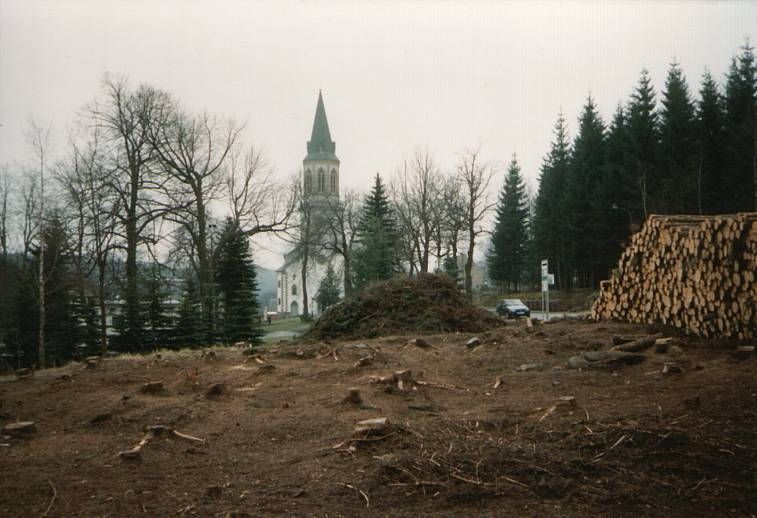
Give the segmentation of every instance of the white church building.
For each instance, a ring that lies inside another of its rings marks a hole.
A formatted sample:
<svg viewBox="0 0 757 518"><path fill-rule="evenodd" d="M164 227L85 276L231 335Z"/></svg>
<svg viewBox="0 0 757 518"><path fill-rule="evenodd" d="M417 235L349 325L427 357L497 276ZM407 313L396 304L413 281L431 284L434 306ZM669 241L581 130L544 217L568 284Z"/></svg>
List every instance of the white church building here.
<svg viewBox="0 0 757 518"><path fill-rule="evenodd" d="M303 161L302 176L302 185L304 196L314 211L325 211L328 206L339 199L339 172L340 162L335 153L335 143L331 138L322 95L319 91L315 116L310 141L307 142L307 154ZM284 256L284 263L277 271L277 310L279 314L300 315L304 309L302 278L302 262L290 252ZM321 258L308 260L307 280L308 312L316 317L321 312L315 300L320 283L326 273L327 267L330 261L340 279L342 261L337 257Z"/></svg>

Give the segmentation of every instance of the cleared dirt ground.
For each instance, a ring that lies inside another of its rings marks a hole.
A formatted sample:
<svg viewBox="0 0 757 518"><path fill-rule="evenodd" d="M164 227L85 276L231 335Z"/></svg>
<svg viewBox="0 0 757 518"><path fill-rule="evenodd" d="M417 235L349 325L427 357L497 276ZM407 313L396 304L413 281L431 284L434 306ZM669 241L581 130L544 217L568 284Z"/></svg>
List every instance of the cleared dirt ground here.
<svg viewBox="0 0 757 518"><path fill-rule="evenodd" d="M410 336L358 341L285 343L263 347L259 361L234 349L215 349L211 356L198 351L105 360L94 370L77 363L24 379L4 378L0 381L0 425L19 420L36 421L37 432L0 449L0 516L71 516L223 516L235 510L253 515L384 516L450 515L585 516L608 515L745 516L757 514L757 359L732 360L729 345L677 339L668 354L649 352L645 362L612 370L568 370L565 360L576 352L608 348L612 335L646 332L641 326L567 321L540 325L528 333L522 323L512 323L495 331L479 334L483 344L470 350L465 345L471 334L424 336L433 348L405 346ZM118 452L132 447L143 437L145 425L164 424L207 441L203 444L158 436L143 449L141 461L119 459ZM387 416L390 427L376 435L353 433L356 421ZM403 387L374 380L408 368L420 384L404 383ZM351 386L360 389L364 406L341 402ZM166 389L154 395L139 392L147 381L162 381ZM664 362L683 364L683 373L661 374ZM224 384L220 396L205 395L214 383ZM372 354L373 364L355 368L355 361ZM575 396L575 406L559 400L561 396ZM539 363L533 370L515 370L528 363Z"/></svg>

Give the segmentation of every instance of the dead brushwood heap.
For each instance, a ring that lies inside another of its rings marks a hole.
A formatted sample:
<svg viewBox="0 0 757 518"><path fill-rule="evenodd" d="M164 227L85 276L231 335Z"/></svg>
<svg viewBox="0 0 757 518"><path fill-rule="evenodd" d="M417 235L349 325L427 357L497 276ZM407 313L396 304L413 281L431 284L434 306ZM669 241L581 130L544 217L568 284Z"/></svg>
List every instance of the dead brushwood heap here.
<svg viewBox="0 0 757 518"><path fill-rule="evenodd" d="M367 338L394 334L417 333L426 334L448 332L481 332L502 324L500 319L486 311L471 304L451 279L445 275L422 274L415 277L399 277L370 286L357 295L330 308L315 322L306 336L315 339L344 338Z"/></svg>
<svg viewBox="0 0 757 518"><path fill-rule="evenodd" d="M742 340L755 338L757 326L757 285L755 278L757 268L757 213L742 213L733 215L705 216L650 216L639 233L634 235L630 244L621 256L616 273L611 280L601 282L600 294L592 309L592 316L595 320L614 319L637 323L660 323L675 327L695 336L735 338Z"/></svg>

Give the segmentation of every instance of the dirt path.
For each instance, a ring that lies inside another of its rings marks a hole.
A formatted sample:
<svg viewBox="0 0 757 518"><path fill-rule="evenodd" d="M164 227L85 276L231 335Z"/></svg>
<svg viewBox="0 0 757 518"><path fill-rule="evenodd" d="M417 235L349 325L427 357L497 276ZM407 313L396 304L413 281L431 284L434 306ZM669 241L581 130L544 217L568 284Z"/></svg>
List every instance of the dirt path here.
<svg viewBox="0 0 757 518"><path fill-rule="evenodd" d="M196 351L107 360L93 370L76 364L19 380L4 378L0 384L0 425L22 419L36 422L37 432L0 449L0 516L10 516L56 516L224 516L233 509L256 515L292 514L342 516L492 515L559 516L631 515L742 516L757 513L755 470L757 463L757 360L733 361L728 350L701 342L676 340L670 353L650 353L644 363L612 370L570 370L564 366L569 355L608 346L612 335L644 332L640 326L565 321L541 325L529 333L518 323L479 336L483 343L471 350L464 345L473 335L428 335L429 349L406 344L410 336L348 342L285 344L266 347L258 360L233 349L217 349L209 356ZM173 437L156 437L143 448L141 461L119 459L117 453L139 443L145 426L161 424L206 441L202 444ZM389 425L375 434L352 432L357 421L387 416ZM403 386L376 380L401 370L413 371ZM351 386L359 389L364 405L342 402ZM139 392L148 381L162 381L165 389L153 394ZM684 367L681 373L661 374L665 361ZM215 383L222 383L220 396L205 394ZM355 362L369 355L372 363L356 368Z"/></svg>

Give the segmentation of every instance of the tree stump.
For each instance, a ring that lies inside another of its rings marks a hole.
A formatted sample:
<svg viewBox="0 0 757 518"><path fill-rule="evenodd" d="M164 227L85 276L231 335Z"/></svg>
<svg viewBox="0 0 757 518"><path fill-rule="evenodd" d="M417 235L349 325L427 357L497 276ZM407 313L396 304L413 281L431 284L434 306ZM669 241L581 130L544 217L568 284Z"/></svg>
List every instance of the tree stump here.
<svg viewBox="0 0 757 518"><path fill-rule="evenodd" d="M343 400L343 402L348 403L355 405L363 405L363 400L360 393L359 389L353 387L348 390L348 394Z"/></svg>
<svg viewBox="0 0 757 518"><path fill-rule="evenodd" d="M147 394L155 394L163 391L164 387L162 381L158 381L154 382L150 382L146 383L141 387L140 392Z"/></svg>

